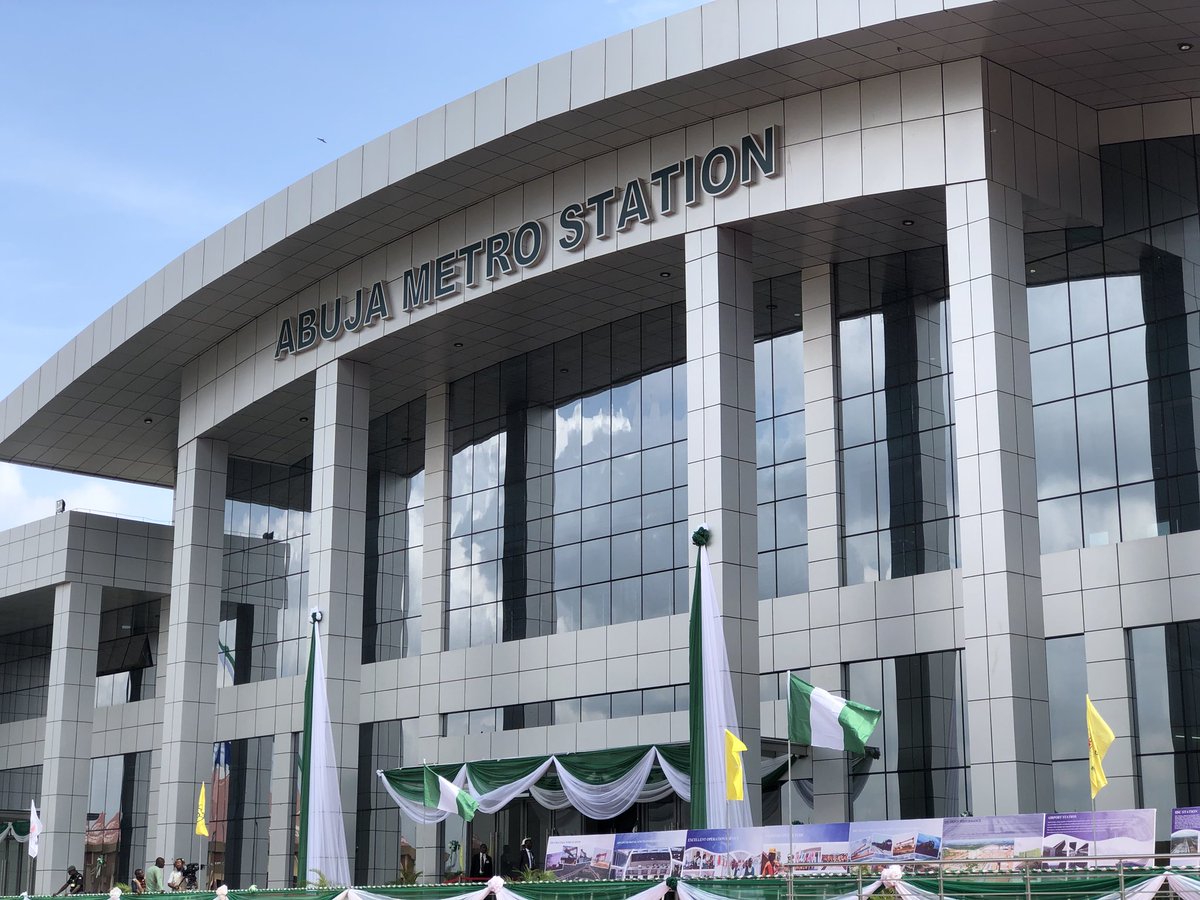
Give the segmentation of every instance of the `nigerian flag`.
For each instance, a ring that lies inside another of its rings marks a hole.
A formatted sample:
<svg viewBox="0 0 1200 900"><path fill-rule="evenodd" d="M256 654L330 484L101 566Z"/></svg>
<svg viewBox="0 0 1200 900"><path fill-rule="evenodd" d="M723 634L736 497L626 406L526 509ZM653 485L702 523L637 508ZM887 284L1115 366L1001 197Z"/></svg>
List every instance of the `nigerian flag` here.
<svg viewBox="0 0 1200 900"><path fill-rule="evenodd" d="M312 627L305 693L305 710L301 765L301 801L297 872L299 883L315 884L323 881L331 885L350 886L351 880L331 721L319 635L320 612L313 610Z"/></svg>
<svg viewBox="0 0 1200 900"><path fill-rule="evenodd" d="M788 726L789 741L800 744L847 751L859 755L866 755L865 743L874 730L881 715L879 710L836 696L789 673Z"/></svg>
<svg viewBox="0 0 1200 900"><path fill-rule="evenodd" d="M729 797L746 795L744 770L737 773L742 783L736 787L728 785L725 733L740 734L722 622L706 546L711 535L707 526L702 525L691 538L698 548L696 572L689 625L689 723L691 798L691 827L696 829L752 826L750 804Z"/></svg>
<svg viewBox="0 0 1200 900"><path fill-rule="evenodd" d="M439 775L427 765L424 768L424 806L461 816L466 821L471 821L478 807L478 801L465 790L460 788L447 779Z"/></svg>

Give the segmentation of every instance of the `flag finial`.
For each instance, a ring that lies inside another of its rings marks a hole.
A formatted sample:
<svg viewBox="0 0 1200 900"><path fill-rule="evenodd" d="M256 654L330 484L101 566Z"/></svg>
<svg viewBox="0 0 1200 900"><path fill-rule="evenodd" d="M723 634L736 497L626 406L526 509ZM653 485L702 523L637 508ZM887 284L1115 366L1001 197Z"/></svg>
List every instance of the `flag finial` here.
<svg viewBox="0 0 1200 900"><path fill-rule="evenodd" d="M318 608L313 607L310 611L310 619L313 624L320 623L323 619L323 612Z"/></svg>
<svg viewBox="0 0 1200 900"><path fill-rule="evenodd" d="M711 538L711 531L706 523L702 523L692 535L692 543L700 548L708 545Z"/></svg>

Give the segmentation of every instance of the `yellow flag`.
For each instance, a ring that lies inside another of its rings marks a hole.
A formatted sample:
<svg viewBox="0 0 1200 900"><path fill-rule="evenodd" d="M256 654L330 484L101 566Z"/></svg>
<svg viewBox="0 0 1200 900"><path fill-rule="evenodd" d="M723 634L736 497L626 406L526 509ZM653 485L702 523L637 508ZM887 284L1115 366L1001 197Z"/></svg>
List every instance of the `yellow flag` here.
<svg viewBox="0 0 1200 900"><path fill-rule="evenodd" d="M206 823L206 806L205 783L202 782L198 800L195 833L197 835L208 837L209 833Z"/></svg>
<svg viewBox="0 0 1200 900"><path fill-rule="evenodd" d="M741 753L747 750L747 746L735 735L726 728L724 734L726 765L726 772L727 800L744 801L744 771Z"/></svg>
<svg viewBox="0 0 1200 900"><path fill-rule="evenodd" d="M1114 732L1101 716L1092 703L1090 697L1086 697L1086 711L1089 757L1089 770L1091 786L1091 793L1093 800L1101 789L1107 785L1107 781L1102 764L1103 759L1115 738Z"/></svg>

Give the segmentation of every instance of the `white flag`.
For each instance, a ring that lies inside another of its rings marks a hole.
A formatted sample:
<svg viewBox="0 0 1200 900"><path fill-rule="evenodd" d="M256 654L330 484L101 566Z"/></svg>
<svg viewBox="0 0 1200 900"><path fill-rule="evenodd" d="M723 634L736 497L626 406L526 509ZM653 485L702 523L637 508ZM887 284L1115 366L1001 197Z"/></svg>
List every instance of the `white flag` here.
<svg viewBox="0 0 1200 900"><path fill-rule="evenodd" d="M42 824L37 812L35 803L31 800L30 819L30 825L27 846L27 850L29 857L34 858L38 857L39 847L39 840L42 829Z"/></svg>
<svg viewBox="0 0 1200 900"><path fill-rule="evenodd" d="M300 826L300 879L313 885L322 880L332 885L349 886L351 879L338 780L338 773L326 686L326 675L320 648L318 624L314 622L312 628L309 665L306 688L304 767L305 779L302 788L302 812Z"/></svg>

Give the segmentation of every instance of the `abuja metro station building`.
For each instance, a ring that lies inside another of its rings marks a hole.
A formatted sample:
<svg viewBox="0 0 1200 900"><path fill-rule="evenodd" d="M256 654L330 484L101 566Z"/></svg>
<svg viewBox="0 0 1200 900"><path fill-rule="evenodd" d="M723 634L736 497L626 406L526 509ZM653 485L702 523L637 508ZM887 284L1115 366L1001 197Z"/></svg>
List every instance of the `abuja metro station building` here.
<svg viewBox="0 0 1200 900"><path fill-rule="evenodd" d="M1163 841L1172 807L1200 804L1200 48L1200 4L1179 0L720 0L542 62L406 124L312 173L209 236L113 305L0 404L0 459L175 489L173 528L69 511L0 536L0 812L19 819L36 800L45 823L36 887L54 889L66 865L87 862L116 881L157 855L200 861L233 886L287 886L294 876L297 761L311 608L321 609L345 823L356 883L392 882L408 860L429 879L455 870L457 848L489 843L502 865L522 838L687 826L687 803L672 792L602 822L522 796L495 814L422 825L391 801L377 769L687 742L690 532L707 522L756 822L826 822L1089 809L1085 693L1116 732L1097 808L1157 807ZM787 671L883 711L875 759L798 746L791 779L762 779L758 764L784 755ZM6 892L25 885L23 848L3 841ZM194 835L199 786L208 784L210 838Z"/></svg>

